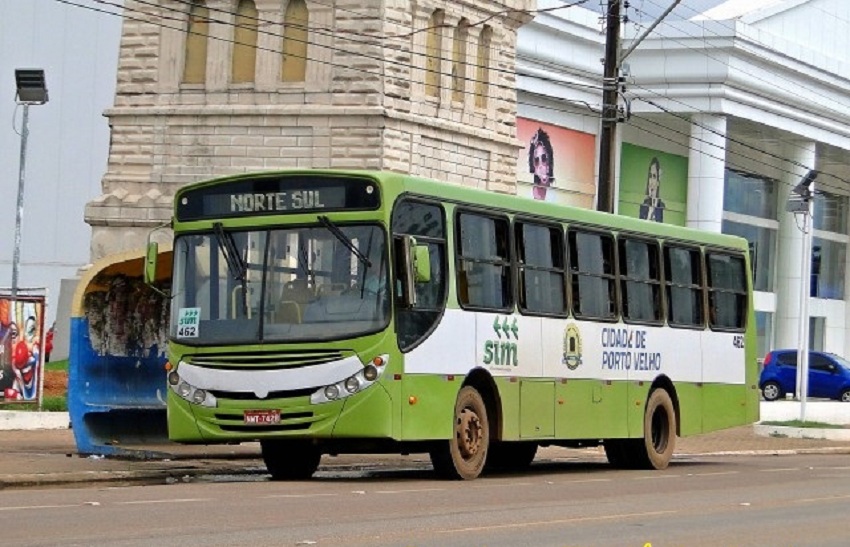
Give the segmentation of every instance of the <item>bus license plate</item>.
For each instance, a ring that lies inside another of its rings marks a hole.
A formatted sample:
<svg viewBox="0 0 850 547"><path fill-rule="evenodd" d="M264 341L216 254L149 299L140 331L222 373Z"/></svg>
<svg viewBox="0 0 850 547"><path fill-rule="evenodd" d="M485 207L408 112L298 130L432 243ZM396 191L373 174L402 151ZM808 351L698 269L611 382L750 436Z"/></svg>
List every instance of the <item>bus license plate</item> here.
<svg viewBox="0 0 850 547"><path fill-rule="evenodd" d="M280 410L273 409L271 410L244 410L244 423L250 425L261 425L280 424Z"/></svg>

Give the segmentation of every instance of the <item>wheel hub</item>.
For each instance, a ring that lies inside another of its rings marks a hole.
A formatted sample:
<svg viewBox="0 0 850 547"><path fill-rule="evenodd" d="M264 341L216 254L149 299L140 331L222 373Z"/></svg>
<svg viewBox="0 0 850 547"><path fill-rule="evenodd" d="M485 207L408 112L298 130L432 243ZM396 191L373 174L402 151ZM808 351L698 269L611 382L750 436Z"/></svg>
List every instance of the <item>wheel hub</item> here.
<svg viewBox="0 0 850 547"><path fill-rule="evenodd" d="M480 419L477 414L469 409L464 409L461 413L458 426L459 448L465 459L475 455L480 450L482 435L482 428Z"/></svg>

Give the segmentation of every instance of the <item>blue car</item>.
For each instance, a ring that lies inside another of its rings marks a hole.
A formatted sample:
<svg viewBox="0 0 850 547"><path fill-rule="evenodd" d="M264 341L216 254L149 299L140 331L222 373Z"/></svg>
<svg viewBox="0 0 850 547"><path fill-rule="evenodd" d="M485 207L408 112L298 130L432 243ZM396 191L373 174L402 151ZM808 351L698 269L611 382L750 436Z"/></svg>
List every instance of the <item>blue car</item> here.
<svg viewBox="0 0 850 547"><path fill-rule="evenodd" d="M850 362L834 354L811 351L809 355L808 397L826 398L850 402ZM797 349L771 351L766 355L760 377L759 386L766 402L785 398L786 393L796 393Z"/></svg>

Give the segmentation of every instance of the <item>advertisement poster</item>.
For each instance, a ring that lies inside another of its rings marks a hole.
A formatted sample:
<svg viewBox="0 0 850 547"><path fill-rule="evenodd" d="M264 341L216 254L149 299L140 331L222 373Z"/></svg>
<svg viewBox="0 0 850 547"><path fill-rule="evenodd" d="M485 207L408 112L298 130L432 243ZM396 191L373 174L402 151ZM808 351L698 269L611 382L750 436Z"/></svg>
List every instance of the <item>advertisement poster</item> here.
<svg viewBox="0 0 850 547"><path fill-rule="evenodd" d="M43 362L45 296L19 295L16 300L12 300L8 293L0 295L0 403L38 402Z"/></svg>
<svg viewBox="0 0 850 547"><path fill-rule="evenodd" d="M588 208L592 207L595 191L594 169L595 165L596 147L594 135L572 130L525 118L517 118L517 136L524 147L520 149L518 160L518 176L517 195L568 205Z"/></svg>
<svg viewBox="0 0 850 547"><path fill-rule="evenodd" d="M669 224L684 226L686 221L686 212L688 169L688 158L626 143L622 143L619 197L619 214Z"/></svg>

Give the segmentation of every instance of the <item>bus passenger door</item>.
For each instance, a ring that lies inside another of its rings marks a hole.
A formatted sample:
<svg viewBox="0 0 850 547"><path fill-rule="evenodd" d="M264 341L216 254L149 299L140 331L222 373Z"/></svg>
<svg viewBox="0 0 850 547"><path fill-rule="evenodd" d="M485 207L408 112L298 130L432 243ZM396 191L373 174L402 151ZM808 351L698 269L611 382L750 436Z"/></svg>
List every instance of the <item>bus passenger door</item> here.
<svg viewBox="0 0 850 547"><path fill-rule="evenodd" d="M520 380L520 438L549 438L554 437L554 401L555 387L554 382L550 381Z"/></svg>

